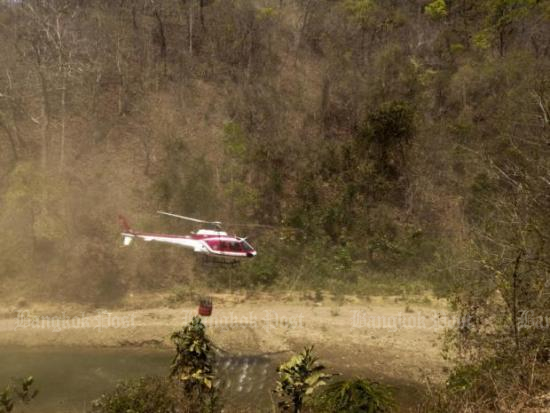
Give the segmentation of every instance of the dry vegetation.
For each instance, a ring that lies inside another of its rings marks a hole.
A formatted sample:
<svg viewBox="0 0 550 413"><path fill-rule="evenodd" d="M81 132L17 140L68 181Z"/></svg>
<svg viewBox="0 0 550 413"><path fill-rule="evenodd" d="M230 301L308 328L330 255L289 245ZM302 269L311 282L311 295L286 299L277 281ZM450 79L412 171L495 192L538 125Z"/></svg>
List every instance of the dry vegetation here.
<svg viewBox="0 0 550 413"><path fill-rule="evenodd" d="M425 407L439 411L517 410L535 404L548 389L550 281L549 275L550 145L550 6L548 0L337 0L196 0L77 1L73 0L0 0L0 289L5 301L51 299L95 305L116 304L130 291L168 290L184 282L206 289L327 289L340 294L408 294L429 288L449 298L458 314L472 317L470 326L450 333L451 355L457 366L445 392ZM232 223L263 223L282 228L274 231L249 231L261 255L249 264L234 269L208 269L195 265L191 256L176 248L151 245L120 249L115 216L122 211L137 229L182 232L190 229L153 215L157 208Z"/></svg>

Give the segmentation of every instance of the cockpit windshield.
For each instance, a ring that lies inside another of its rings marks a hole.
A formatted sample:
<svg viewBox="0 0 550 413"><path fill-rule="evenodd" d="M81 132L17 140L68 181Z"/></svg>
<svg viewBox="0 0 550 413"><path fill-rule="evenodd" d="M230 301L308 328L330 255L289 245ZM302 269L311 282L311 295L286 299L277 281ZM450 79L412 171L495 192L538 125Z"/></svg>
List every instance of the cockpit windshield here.
<svg viewBox="0 0 550 413"><path fill-rule="evenodd" d="M249 251L253 251L253 249L252 247L247 241L243 240L242 239L241 243L243 250L248 252Z"/></svg>

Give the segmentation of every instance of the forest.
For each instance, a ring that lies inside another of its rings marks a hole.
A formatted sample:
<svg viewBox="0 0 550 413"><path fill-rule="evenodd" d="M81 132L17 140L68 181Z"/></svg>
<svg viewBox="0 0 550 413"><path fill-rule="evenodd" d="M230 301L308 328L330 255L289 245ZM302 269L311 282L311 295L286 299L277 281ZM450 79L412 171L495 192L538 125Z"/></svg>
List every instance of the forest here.
<svg viewBox="0 0 550 413"><path fill-rule="evenodd" d="M9 299L54 300L113 306L129 292L168 290L184 284L215 291L239 289L260 291L321 290L335 294L400 295L428 291L449 301L452 310L473 320L467 327L448 332L446 340L454 366L446 385L430 394L421 411L446 412L520 411L550 397L550 50L550 0L0 0L0 293ZM186 234L190 226L155 215L157 209L227 223L257 247L258 257L245 265L228 268L203 268L180 249L154 245L139 249L121 249L117 214L124 214L135 229Z"/></svg>

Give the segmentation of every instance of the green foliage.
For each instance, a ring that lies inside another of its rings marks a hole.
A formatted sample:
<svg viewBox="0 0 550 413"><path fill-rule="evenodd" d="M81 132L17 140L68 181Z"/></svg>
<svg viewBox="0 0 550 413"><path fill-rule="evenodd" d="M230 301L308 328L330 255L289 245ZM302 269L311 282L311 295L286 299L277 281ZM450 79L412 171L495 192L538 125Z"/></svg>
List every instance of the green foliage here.
<svg viewBox="0 0 550 413"><path fill-rule="evenodd" d="M38 394L38 390L32 388L34 383L34 378L31 376L18 380L16 384L8 385L0 394L0 413L8 413L12 412L17 402L22 402L23 404L27 404L35 398Z"/></svg>
<svg viewBox="0 0 550 413"><path fill-rule="evenodd" d="M360 24L365 25L368 21L376 7L376 3L375 0L345 0L344 6L354 19L358 21Z"/></svg>
<svg viewBox="0 0 550 413"><path fill-rule="evenodd" d="M199 316L195 316L190 323L181 330L173 333L170 338L176 347L176 354L172 362L170 376L177 379L182 382L187 392L191 393L195 393L201 396L205 393L209 393L213 391L213 365L214 355L211 342L206 335L205 327Z"/></svg>
<svg viewBox="0 0 550 413"><path fill-rule="evenodd" d="M275 393L286 400L279 401L279 406L284 410L291 410L295 413L301 412L305 396L311 396L317 388L326 384L326 380L332 376L324 372L325 367L317 363L317 359L313 353L313 347L306 347L301 353L293 357L288 361L280 365L277 369L279 377L276 386Z"/></svg>
<svg viewBox="0 0 550 413"><path fill-rule="evenodd" d="M447 16L448 12L447 7L445 0L435 0L430 3L428 3L425 7L425 11L431 18L436 19L440 19L446 16Z"/></svg>
<svg viewBox="0 0 550 413"><path fill-rule="evenodd" d="M480 367L475 365L465 365L463 366L458 366L452 371L447 380L446 385L449 390L454 393L461 393L466 391L471 388L480 377Z"/></svg>
<svg viewBox="0 0 550 413"><path fill-rule="evenodd" d="M414 112L410 105L404 102L390 102L382 105L376 110L369 114L362 128L360 145L370 149L378 164L379 169L382 174L389 178L395 178L401 174L405 163L405 148L410 142L414 135Z"/></svg>
<svg viewBox="0 0 550 413"><path fill-rule="evenodd" d="M246 153L247 149L247 145L245 132L242 127L238 123L234 122L226 122L223 127L224 138L223 139L226 151L232 157L238 160L242 161Z"/></svg>
<svg viewBox="0 0 550 413"><path fill-rule="evenodd" d="M394 411L395 405L392 394L389 388L380 384L364 379L356 378L354 379L339 381L329 384L319 397L317 404L322 412L340 412L357 413L361 412L376 413L388 413Z"/></svg>
<svg viewBox="0 0 550 413"><path fill-rule="evenodd" d="M232 121L224 124L223 131L223 135L224 151L227 159L223 168L223 172L221 177L224 187L224 191L229 202L229 208L232 216L239 217L245 214L251 214L257 209L259 201L258 196L258 191L256 187L246 182L250 153L249 155L250 146L246 132L239 123Z"/></svg>
<svg viewBox="0 0 550 413"><path fill-rule="evenodd" d="M0 392L0 412L3 413L8 413L12 411L14 406L14 403L12 398L9 392L9 389L5 389L1 394Z"/></svg>
<svg viewBox="0 0 550 413"><path fill-rule="evenodd" d="M258 16L260 20L263 19L268 19L273 17L277 15L277 12L274 8L270 7L262 7L264 8L260 8L258 12L259 16Z"/></svg>
<svg viewBox="0 0 550 413"><path fill-rule="evenodd" d="M197 315L190 323L181 330L173 333L170 338L176 346L176 353L170 368L170 374L168 378L152 376L148 376L135 380L126 381L119 383L114 391L103 395L92 403L92 413L152 413L205 412L212 413L217 411L218 392L213 383L214 378L213 373L214 354L210 340L206 337L205 326Z"/></svg>
<svg viewBox="0 0 550 413"><path fill-rule="evenodd" d="M410 105L404 102L390 102L382 105L376 110L370 113L366 120L363 131L363 136L368 140L384 148L390 148L409 143L414 134L413 117L414 113Z"/></svg>
<svg viewBox="0 0 550 413"><path fill-rule="evenodd" d="M525 388L521 384L521 370L517 364L511 363L509 358L491 357L487 359L456 365L451 371L444 387L436 388L434 393L424 402L423 411L436 413L451 412L459 412L469 408L479 411L489 411L493 409L495 400L503 401L500 391L504 389L515 395L514 398L518 400L524 397Z"/></svg>
<svg viewBox="0 0 550 413"><path fill-rule="evenodd" d="M234 178L234 179L224 184L224 192L229 200L230 208L232 215L238 217L244 214L250 214L258 208L259 199L258 198L258 191L253 187L242 181L238 174Z"/></svg>
<svg viewBox="0 0 550 413"><path fill-rule="evenodd" d="M494 0L487 2L487 7L493 24L498 28L500 28L512 23L516 19L526 16L530 8L538 4L539 0Z"/></svg>
<svg viewBox="0 0 550 413"><path fill-rule="evenodd" d="M103 395L92 403L92 413L174 413L182 411L190 411L192 403L184 392L179 384L169 379L157 377L141 377L143 378L123 382L118 384L116 388L111 392Z"/></svg>
<svg viewBox="0 0 550 413"><path fill-rule="evenodd" d="M450 49L451 53L458 54L464 51L465 49L465 48L464 44L460 43L454 43L450 45Z"/></svg>
<svg viewBox="0 0 550 413"><path fill-rule="evenodd" d="M492 1L481 2L479 6L484 14L485 18L482 30L476 33L473 38L473 42L475 46L481 49L487 49L492 46L498 41L501 55L504 53L506 36L510 27L522 21L542 3L536 0L490 0Z"/></svg>
<svg viewBox="0 0 550 413"><path fill-rule="evenodd" d="M492 43L494 40L494 34L488 30L484 30L479 32L474 35L472 40L474 45L478 48L483 50L488 49L491 47Z"/></svg>
<svg viewBox="0 0 550 413"><path fill-rule="evenodd" d="M252 287L269 286L274 284L277 280L279 276L279 269L276 256L268 253L263 258L251 263L242 274L250 281L246 284Z"/></svg>

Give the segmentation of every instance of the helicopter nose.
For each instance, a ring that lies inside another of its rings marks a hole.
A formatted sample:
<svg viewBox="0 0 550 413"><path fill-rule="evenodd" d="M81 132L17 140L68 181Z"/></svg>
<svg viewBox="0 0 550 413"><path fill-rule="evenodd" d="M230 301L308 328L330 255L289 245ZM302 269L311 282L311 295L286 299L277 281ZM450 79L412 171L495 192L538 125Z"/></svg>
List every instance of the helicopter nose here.
<svg viewBox="0 0 550 413"><path fill-rule="evenodd" d="M256 256L257 252L256 254L256 251L249 251L251 252L247 252L247 257L251 258L255 256Z"/></svg>

